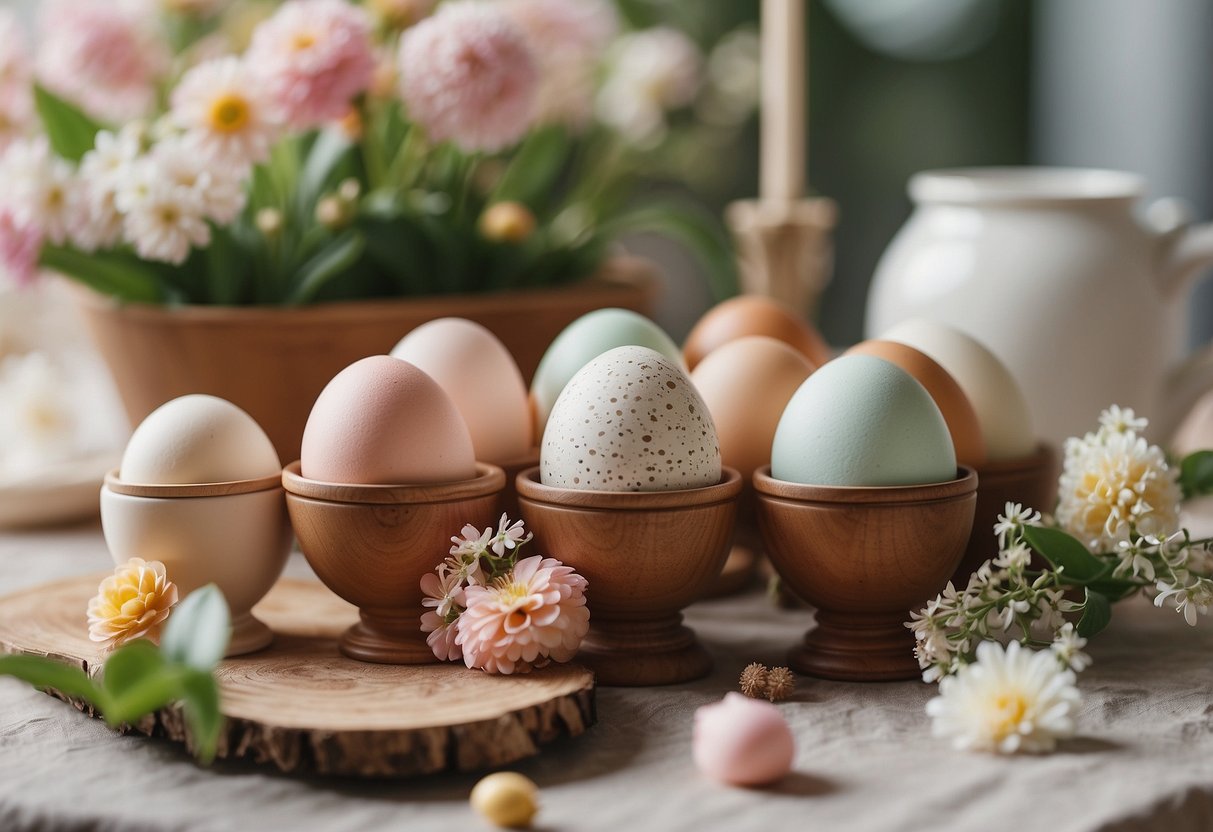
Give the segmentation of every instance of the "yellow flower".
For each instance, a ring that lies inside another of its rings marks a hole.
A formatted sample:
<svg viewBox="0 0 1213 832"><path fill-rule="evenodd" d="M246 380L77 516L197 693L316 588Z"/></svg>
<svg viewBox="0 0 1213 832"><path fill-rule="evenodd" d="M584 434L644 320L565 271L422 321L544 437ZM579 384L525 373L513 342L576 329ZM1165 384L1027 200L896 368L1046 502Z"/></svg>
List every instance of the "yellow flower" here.
<svg viewBox="0 0 1213 832"><path fill-rule="evenodd" d="M113 649L128 641L145 636L153 637L158 634L159 629L178 599L178 589L167 577L164 564L158 561L146 562L139 558L131 558L127 563L116 568L113 574L102 581L97 594L88 604L89 637L92 641L104 643L108 649Z"/></svg>

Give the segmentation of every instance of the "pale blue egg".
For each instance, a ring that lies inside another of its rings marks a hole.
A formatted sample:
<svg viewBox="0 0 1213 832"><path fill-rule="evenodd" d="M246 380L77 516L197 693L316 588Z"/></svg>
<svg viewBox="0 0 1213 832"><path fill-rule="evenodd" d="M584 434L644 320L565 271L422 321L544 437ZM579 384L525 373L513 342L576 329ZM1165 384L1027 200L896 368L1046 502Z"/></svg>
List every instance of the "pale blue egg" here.
<svg viewBox="0 0 1213 832"><path fill-rule="evenodd" d="M837 358L817 370L800 386L787 405L776 430L772 448L772 476L780 480L804 484L838 486L894 486L942 482L957 478L957 464L952 439L942 414L925 387L894 364L872 356L854 355Z"/></svg>

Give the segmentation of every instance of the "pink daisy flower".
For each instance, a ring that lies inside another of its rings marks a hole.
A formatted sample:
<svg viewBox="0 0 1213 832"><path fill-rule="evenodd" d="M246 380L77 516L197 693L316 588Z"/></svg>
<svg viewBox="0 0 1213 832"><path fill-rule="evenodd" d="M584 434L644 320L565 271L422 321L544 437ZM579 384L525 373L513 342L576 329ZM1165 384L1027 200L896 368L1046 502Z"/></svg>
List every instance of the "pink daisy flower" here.
<svg viewBox="0 0 1213 832"><path fill-rule="evenodd" d="M586 580L558 560L536 555L519 561L511 574L498 579L487 586L470 586L465 591L466 609L459 618L456 642L461 648L466 666L500 674L525 673L549 660L568 661L575 655L588 629L589 611L585 604Z"/></svg>
<svg viewBox="0 0 1213 832"><path fill-rule="evenodd" d="M208 161L241 169L266 159L278 134L278 116L275 108L253 78L247 65L237 58L228 56L201 63L185 73L172 95L170 116L175 125L185 131L185 139Z"/></svg>
<svg viewBox="0 0 1213 832"><path fill-rule="evenodd" d="M497 152L517 142L534 123L540 79L539 67L523 33L497 5L472 0L440 5L438 12L406 31L401 40L399 65L401 94L411 118L425 129L432 141L451 141L465 151Z"/></svg>
<svg viewBox="0 0 1213 832"><path fill-rule="evenodd" d="M369 17L363 9L339 0L291 0L255 29L246 58L255 76L262 80L287 122L297 128L311 128L346 116L353 99L369 88L376 65Z"/></svg>
<svg viewBox="0 0 1213 832"><path fill-rule="evenodd" d="M29 286L37 276L38 261L43 241L43 235L36 225L22 220L9 206L0 206L0 263L8 274L18 286Z"/></svg>
<svg viewBox="0 0 1213 832"><path fill-rule="evenodd" d="M103 119L121 121L147 114L155 102L156 84L169 69L171 58L166 45L153 26L113 0L58 0L45 4L40 24L41 40L38 51L38 76L47 86Z"/></svg>

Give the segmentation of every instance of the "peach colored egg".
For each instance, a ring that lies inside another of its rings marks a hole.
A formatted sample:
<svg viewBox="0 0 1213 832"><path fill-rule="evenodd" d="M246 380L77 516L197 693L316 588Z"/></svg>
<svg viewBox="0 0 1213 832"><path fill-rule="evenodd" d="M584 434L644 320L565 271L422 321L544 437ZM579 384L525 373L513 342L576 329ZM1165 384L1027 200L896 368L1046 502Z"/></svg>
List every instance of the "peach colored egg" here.
<svg viewBox="0 0 1213 832"><path fill-rule="evenodd" d="M475 477L475 456L469 430L453 401L431 377L408 362L385 355L365 358L345 368L324 387L311 412L302 438L301 473L305 478L336 483L380 484L419 484L452 482Z"/></svg>
<svg viewBox="0 0 1213 832"><path fill-rule="evenodd" d="M441 318L427 323L415 329L402 339L391 352L392 356L410 362L434 379L452 399L466 422L472 438L476 459L498 465L516 462L531 453L533 428L528 391L518 366L502 342L485 327L472 321L459 318Z"/></svg>
<svg viewBox="0 0 1213 832"><path fill-rule="evenodd" d="M689 334L683 347L683 355L688 367L693 370L707 355L724 344L746 336L763 335L785 342L801 353L815 366L820 366L832 358L832 352L821 336L813 326L787 306L768 297L756 295L741 295L722 302L706 312Z"/></svg>
<svg viewBox="0 0 1213 832"><path fill-rule="evenodd" d="M693 758L698 768L710 778L730 785L751 786L773 783L788 774L793 764L795 748L792 732L778 707L766 701L752 699L731 691L721 702L700 707L695 713L693 735Z"/></svg>
<svg viewBox="0 0 1213 832"><path fill-rule="evenodd" d="M873 339L861 343L850 349L847 354L861 354L883 359L897 366L915 378L926 389L938 406L946 423L954 444L957 462L972 466L980 465L987 460L986 447L979 419L968 397L954 378L939 364L927 355L912 347L896 342Z"/></svg>
<svg viewBox="0 0 1213 832"><path fill-rule="evenodd" d="M707 406L716 427L723 464L737 469L747 483L756 469L770 463L773 437L786 405L801 384L816 369L810 361L786 343L766 336L748 336L728 343L713 351L699 363L691 374L691 378Z"/></svg>

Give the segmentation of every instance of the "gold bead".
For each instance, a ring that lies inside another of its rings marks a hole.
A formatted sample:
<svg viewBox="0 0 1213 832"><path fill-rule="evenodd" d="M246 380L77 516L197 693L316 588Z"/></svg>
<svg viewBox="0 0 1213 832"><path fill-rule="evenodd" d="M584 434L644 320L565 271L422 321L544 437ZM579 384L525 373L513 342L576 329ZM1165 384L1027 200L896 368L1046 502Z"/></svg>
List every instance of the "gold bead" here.
<svg viewBox="0 0 1213 832"><path fill-rule="evenodd" d="M487 776L478 782L472 790L470 800L472 808L494 825L505 828L528 828L538 810L538 786L528 778L516 772L498 772Z"/></svg>
<svg viewBox="0 0 1213 832"><path fill-rule="evenodd" d="M531 211L524 205L518 202L507 201L496 203L488 207L481 216L479 226L483 236L491 241L515 243L524 242L534 231L537 222Z"/></svg>

